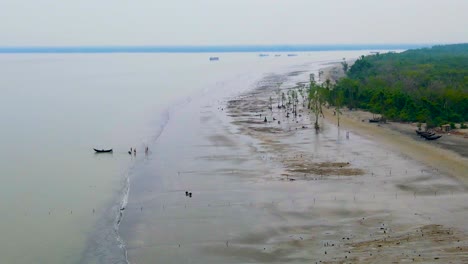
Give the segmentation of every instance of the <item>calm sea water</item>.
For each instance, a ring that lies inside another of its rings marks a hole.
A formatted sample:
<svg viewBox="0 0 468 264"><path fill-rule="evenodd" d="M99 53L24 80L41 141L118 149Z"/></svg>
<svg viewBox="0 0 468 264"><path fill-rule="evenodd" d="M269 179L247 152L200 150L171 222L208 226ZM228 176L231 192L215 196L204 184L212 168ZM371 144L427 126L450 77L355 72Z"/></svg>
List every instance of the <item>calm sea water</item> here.
<svg viewBox="0 0 468 264"><path fill-rule="evenodd" d="M282 56L262 58L253 53L225 53L220 55L220 61L210 62L207 58L216 54L24 54L0 54L0 61L0 134L0 181L0 210L2 214L0 221L0 258L2 263L80 263L99 262L101 255L112 254L116 262L125 262L125 250L121 248L117 230L119 210L127 189L127 178L132 178L133 168L146 161L143 148L156 140L167 122L177 122L171 119L171 112L190 103L191 98L206 95L225 84L247 74L252 78L289 65L296 65L313 61L321 63L355 57L367 53L362 51L300 53L297 57ZM113 154L94 154L93 148L114 148ZM137 156L130 156L127 152L131 146L137 149ZM239 89L246 89L248 81L239 84Z"/></svg>

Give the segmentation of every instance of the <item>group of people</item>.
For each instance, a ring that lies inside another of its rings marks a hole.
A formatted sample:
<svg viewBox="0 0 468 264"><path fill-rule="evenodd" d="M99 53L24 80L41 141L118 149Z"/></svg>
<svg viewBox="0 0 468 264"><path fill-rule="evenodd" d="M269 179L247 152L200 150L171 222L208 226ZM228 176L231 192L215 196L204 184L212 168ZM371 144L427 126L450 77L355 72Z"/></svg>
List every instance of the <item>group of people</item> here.
<svg viewBox="0 0 468 264"><path fill-rule="evenodd" d="M128 154L132 155L132 151L135 157L136 155L136 148L130 148L130 151L129 149ZM147 145L145 148L145 153L147 156L149 152L149 148Z"/></svg>

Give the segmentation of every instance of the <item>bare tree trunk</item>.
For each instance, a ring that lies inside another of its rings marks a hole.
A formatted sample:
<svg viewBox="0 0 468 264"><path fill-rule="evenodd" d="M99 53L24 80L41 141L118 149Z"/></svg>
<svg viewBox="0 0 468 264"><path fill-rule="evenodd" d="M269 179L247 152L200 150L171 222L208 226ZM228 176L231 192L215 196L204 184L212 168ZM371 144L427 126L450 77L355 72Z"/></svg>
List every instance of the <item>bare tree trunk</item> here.
<svg viewBox="0 0 468 264"><path fill-rule="evenodd" d="M339 113L337 113L337 122L338 120L337 124L338 128L340 125L340 120Z"/></svg>

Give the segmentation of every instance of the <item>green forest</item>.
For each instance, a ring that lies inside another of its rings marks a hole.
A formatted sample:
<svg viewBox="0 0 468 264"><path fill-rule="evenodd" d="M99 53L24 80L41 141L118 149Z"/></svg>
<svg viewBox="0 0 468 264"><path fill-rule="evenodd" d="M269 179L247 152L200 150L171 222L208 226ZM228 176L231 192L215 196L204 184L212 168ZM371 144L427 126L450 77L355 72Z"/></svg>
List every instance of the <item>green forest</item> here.
<svg viewBox="0 0 468 264"><path fill-rule="evenodd" d="M347 76L339 80L333 89L327 91L327 100L330 105L344 105L351 109L356 108L365 109L377 114L381 114L386 119L398 121L406 121L426 123L430 127L438 126L447 123L462 123L468 121L468 44L457 44L410 50L400 53L390 53L362 56L349 68L343 64Z"/></svg>

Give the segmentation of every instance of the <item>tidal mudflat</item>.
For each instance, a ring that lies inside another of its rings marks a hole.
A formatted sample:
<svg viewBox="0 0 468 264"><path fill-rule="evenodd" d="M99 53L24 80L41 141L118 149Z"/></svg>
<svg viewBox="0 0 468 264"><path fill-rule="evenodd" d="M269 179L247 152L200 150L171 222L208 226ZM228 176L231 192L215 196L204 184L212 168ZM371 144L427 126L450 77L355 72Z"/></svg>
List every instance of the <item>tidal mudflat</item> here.
<svg viewBox="0 0 468 264"><path fill-rule="evenodd" d="M465 220L468 213L466 202L468 195L467 188L457 179L392 148L365 135L341 128L326 120L321 119L321 130L316 132L313 126L312 116L299 104L297 116L289 114L274 101L271 108L270 96L274 98L279 82L284 92L307 80L310 70L299 67L288 72L267 74L255 83L254 87L221 100L201 100L178 112L177 123L169 124L153 149L154 154L146 166L142 167L132 184L129 201L121 227L121 233L126 242L130 263L160 262L165 263L336 263L348 262L371 263L378 261L391 262L468 262L468 227ZM185 192L192 192L191 198Z"/></svg>

